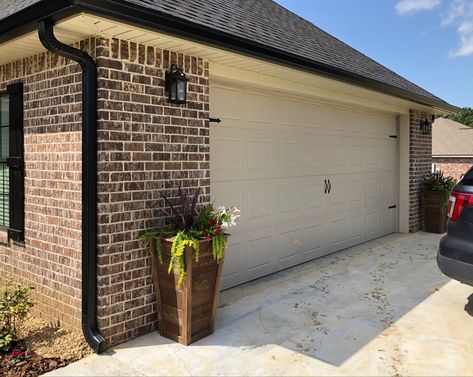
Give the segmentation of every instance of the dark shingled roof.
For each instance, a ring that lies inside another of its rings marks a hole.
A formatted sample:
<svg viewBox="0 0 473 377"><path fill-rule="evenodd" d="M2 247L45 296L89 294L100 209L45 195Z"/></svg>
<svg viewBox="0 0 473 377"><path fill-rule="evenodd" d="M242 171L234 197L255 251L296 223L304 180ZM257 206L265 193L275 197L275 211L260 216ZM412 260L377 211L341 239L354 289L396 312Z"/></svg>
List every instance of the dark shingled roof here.
<svg viewBox="0 0 473 377"><path fill-rule="evenodd" d="M40 1L42 0L0 0L0 20L1 20L31 5Z"/></svg>
<svg viewBox="0 0 473 377"><path fill-rule="evenodd" d="M116 2L127 3L172 16L247 40L279 50L284 53L290 53L310 62L322 64L402 89L415 94L446 104L443 100L416 85L378 63L271 0L122 0ZM6 17L41 0L2 0L0 6L0 20Z"/></svg>

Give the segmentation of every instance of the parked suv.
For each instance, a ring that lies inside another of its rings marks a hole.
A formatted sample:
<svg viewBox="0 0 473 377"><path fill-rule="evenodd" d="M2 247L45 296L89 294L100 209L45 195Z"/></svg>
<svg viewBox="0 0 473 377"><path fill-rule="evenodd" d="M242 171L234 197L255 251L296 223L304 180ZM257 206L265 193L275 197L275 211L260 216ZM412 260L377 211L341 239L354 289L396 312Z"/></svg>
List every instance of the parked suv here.
<svg viewBox="0 0 473 377"><path fill-rule="evenodd" d="M453 189L451 193L449 206L447 235L441 239L437 258L437 262L440 269L444 274L451 278L466 284L473 286L473 166Z"/></svg>

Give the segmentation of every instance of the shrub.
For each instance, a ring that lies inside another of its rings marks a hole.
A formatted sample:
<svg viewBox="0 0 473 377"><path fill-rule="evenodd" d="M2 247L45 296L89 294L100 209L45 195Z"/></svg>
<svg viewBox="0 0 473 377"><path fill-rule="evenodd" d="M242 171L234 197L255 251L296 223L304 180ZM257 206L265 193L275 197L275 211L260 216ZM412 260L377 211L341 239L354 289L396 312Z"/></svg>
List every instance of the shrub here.
<svg viewBox="0 0 473 377"><path fill-rule="evenodd" d="M24 284L14 282L10 280L6 280L3 284L0 285L0 349L7 352L17 338L17 326L27 315L34 304L31 296L32 288Z"/></svg>

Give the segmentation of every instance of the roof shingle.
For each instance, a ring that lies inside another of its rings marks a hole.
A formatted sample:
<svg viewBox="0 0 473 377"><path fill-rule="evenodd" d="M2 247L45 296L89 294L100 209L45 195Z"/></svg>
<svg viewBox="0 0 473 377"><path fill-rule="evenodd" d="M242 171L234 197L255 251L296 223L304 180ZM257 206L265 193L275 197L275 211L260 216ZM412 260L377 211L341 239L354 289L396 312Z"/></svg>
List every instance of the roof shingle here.
<svg viewBox="0 0 473 377"><path fill-rule="evenodd" d="M121 0L124 2L178 18L244 39L251 42L262 44L285 53L290 53L310 62L322 64L386 84L439 102L446 103L441 99L378 63L271 0ZM42 0L12 0L0 3L0 19L12 14Z"/></svg>

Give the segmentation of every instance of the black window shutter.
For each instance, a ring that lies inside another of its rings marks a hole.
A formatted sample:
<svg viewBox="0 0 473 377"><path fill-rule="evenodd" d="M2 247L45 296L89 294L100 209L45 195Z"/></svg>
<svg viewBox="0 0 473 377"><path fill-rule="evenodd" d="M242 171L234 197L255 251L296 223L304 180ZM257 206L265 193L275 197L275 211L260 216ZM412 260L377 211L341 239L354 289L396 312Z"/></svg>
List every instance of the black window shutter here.
<svg viewBox="0 0 473 377"><path fill-rule="evenodd" d="M9 156L7 159L9 169L10 191L10 222L8 230L8 238L15 241L20 242L24 242L24 150L23 109L23 84L18 83L7 86L7 92L9 95L9 115L10 119L9 140Z"/></svg>

